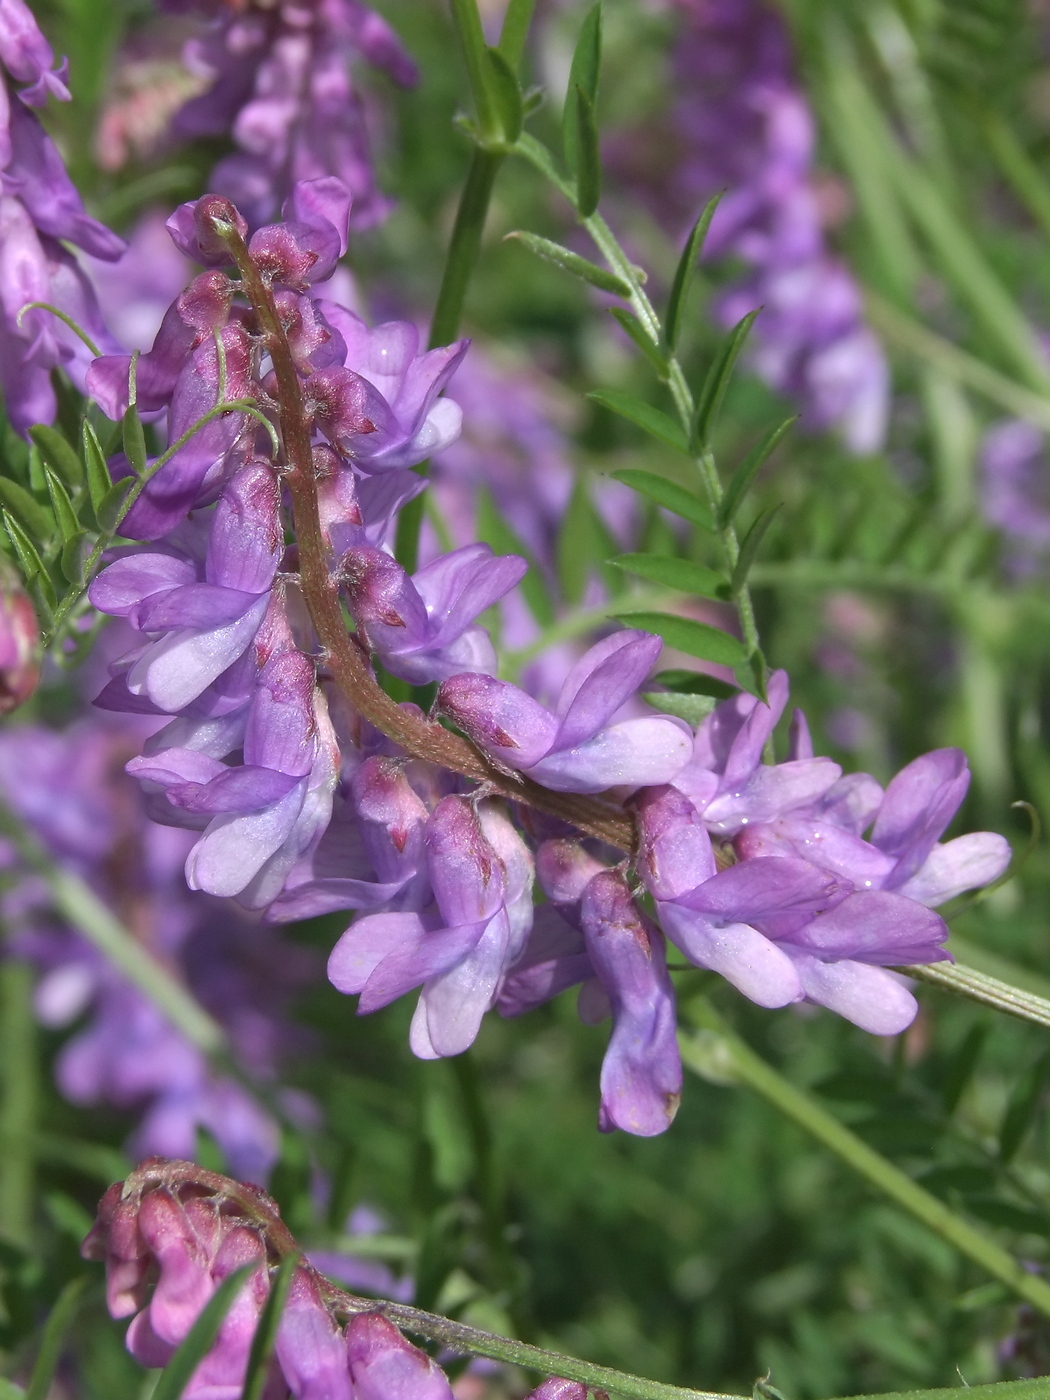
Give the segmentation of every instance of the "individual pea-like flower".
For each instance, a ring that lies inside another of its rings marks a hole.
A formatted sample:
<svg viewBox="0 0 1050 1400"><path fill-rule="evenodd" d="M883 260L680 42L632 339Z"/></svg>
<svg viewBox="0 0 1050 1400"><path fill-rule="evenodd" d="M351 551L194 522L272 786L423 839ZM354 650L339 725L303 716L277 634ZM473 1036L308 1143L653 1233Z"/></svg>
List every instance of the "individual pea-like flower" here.
<svg viewBox="0 0 1050 1400"><path fill-rule="evenodd" d="M662 716L611 721L650 672L662 647L661 639L633 629L616 633L593 646L570 670L552 711L517 687L487 675L457 675L441 684L438 705L470 738L507 768L518 770L553 790L595 794L616 786L637 787L671 780L689 761L692 736L685 722Z"/></svg>

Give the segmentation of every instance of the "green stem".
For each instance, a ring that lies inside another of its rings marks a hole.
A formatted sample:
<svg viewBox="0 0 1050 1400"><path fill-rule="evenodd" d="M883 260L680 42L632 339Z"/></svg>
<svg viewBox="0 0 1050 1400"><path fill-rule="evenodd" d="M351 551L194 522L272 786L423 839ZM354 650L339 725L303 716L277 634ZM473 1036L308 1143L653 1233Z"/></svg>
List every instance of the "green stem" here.
<svg viewBox="0 0 1050 1400"><path fill-rule="evenodd" d="M901 966L898 970L915 979L964 996L981 1004L1050 1030L1050 1001L1032 991L1022 990L974 968L959 964L937 963L937 964Z"/></svg>
<svg viewBox="0 0 1050 1400"><path fill-rule="evenodd" d="M34 1186L34 1139L37 1111L37 1060L36 1031L32 1004L34 972L29 964L12 958L0 964L0 1083L0 1139L5 1144L0 1156L0 1230L8 1240L27 1246L31 1238Z"/></svg>
<svg viewBox="0 0 1050 1400"><path fill-rule="evenodd" d="M893 1165L825 1110L812 1096L789 1082L732 1033L709 1003L699 998L687 1008L689 1016L700 1028L695 1034L681 1033L679 1039L684 1064L696 1073L715 1082L745 1084L833 1152L841 1160L926 1227L992 1275L1044 1315L1050 1318L1050 1284L1025 1270L1019 1262Z"/></svg>

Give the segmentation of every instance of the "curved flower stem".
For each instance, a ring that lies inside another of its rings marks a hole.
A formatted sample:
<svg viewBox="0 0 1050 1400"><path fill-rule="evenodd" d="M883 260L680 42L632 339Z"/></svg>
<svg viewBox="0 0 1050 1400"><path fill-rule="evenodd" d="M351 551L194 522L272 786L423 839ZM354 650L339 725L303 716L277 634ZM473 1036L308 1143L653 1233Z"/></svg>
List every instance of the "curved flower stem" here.
<svg viewBox="0 0 1050 1400"><path fill-rule="evenodd" d="M687 441L693 439L695 401L680 362L664 345L661 320L643 287L643 277L622 248L612 230L600 214L595 213L580 220L613 273L630 287L629 305L655 348L665 359L667 367L666 381ZM575 208L575 190L559 173L548 150L530 134L524 132L512 148L543 174ZM705 446L694 459L706 499L717 522L724 493L712 452ZM745 582L734 595L745 646L750 657L759 654L759 640L753 605L748 587ZM740 551L736 529L731 522L716 526L730 572L736 566Z"/></svg>
<svg viewBox="0 0 1050 1400"><path fill-rule="evenodd" d="M849 1166L916 1219L1007 1286L1045 1316L1050 1317L1050 1284L1025 1270L1018 1261L905 1174L825 1110L814 1097L790 1083L733 1033L707 1000L698 998L687 1006L687 1013L700 1029L694 1034L680 1033L679 1039L684 1065L706 1079L725 1084L745 1084L823 1144Z"/></svg>
<svg viewBox="0 0 1050 1400"><path fill-rule="evenodd" d="M634 849L634 819L624 810L602 800L551 791L522 776L500 769L469 742L411 708L401 706L379 686L367 657L347 629L340 601L338 580L332 575L320 520L311 438L312 430L294 360L274 302L272 289L252 262L243 239L232 225L213 219L214 232L225 240L270 351L278 388L280 428L288 467L284 479L291 498L303 595L328 666L337 684L360 715L410 754L484 784L510 800L544 811L626 851Z"/></svg>

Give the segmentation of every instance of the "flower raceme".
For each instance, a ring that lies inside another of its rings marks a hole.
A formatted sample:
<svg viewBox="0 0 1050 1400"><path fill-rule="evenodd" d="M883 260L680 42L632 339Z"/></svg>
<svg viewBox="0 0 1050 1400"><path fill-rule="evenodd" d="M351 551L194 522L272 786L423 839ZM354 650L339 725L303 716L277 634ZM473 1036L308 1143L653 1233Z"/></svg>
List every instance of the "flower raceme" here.
<svg viewBox="0 0 1050 1400"><path fill-rule="evenodd" d="M944 958L945 926L932 906L999 875L1009 857L1005 840L988 832L939 843L969 781L963 755L947 749L913 762L886 788L813 754L804 720L796 714L786 762L762 762L788 698L785 675L771 676L768 704L743 693L715 708L695 733L680 719L630 709L661 651L659 638L628 629L601 638L564 673L552 703L499 678L493 641L476 619L520 583L526 562L474 543L436 557L411 577L388 550L397 510L423 487L410 467L455 439L462 415L443 393L467 348L464 342L420 354L415 329L397 322L372 328L325 296L326 282L346 245L349 196L337 179L296 184L279 223L255 229L220 195L182 206L168 223L175 244L205 268L176 299L136 371L141 410L166 413L172 442L218 403L249 399L281 429L278 453L256 419L236 407L213 417L156 469L127 520L143 543L117 549L89 592L97 609L122 618L140 641L117 663L97 702L105 708L169 717L130 764L157 820L198 833L185 867L192 888L235 899L273 923L341 910L358 912L330 956L329 978L369 1013L418 988L410 1045L421 1058L459 1054L473 1042L489 1009L513 1016L578 983L584 1020L613 1020L601 1081L600 1126L651 1136L672 1121L682 1084L666 940L693 965L718 972L759 1004L775 1008L809 998L883 1035L904 1029L916 1011L913 996L889 967ZM453 740L448 728L381 693L369 665L416 687L437 683L436 711L465 738L489 782L479 789L411 736ZM598 807L631 818L639 841L624 865L611 848L546 813ZM88 377L105 411L117 417L129 402L130 358L101 356ZM316 633L318 575L328 600L338 595L355 625L354 636ZM304 482L317 523L308 556L296 532ZM337 645L350 649L347 692L335 684ZM533 908L534 877L549 902Z"/></svg>

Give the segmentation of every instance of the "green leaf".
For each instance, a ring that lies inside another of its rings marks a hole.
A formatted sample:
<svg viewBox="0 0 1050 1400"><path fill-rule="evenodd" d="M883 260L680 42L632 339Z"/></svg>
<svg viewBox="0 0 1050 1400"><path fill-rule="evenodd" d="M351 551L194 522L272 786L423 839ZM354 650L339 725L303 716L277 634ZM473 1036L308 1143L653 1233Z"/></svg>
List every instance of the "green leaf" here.
<svg viewBox="0 0 1050 1400"><path fill-rule="evenodd" d="M653 340L636 316L625 308L611 307L610 313L629 337L645 356L660 378L665 380L668 376L669 368L666 358L658 345Z"/></svg>
<svg viewBox="0 0 1050 1400"><path fill-rule="evenodd" d="M83 454L86 467L87 484L92 507L97 512L107 491L111 488L112 483L105 455L94 429L86 419L83 425Z"/></svg>
<svg viewBox="0 0 1050 1400"><path fill-rule="evenodd" d="M85 554L82 547L88 536L87 531L78 529L77 533L64 542L60 557L60 566L62 574L68 582L76 586L83 585L84 579Z"/></svg>
<svg viewBox="0 0 1050 1400"><path fill-rule="evenodd" d="M194 1371L212 1347L224 1320L232 1307L241 1288L257 1265L248 1264L227 1276L200 1313L187 1336L179 1346L158 1380L152 1392L151 1400L179 1400Z"/></svg>
<svg viewBox="0 0 1050 1400"><path fill-rule="evenodd" d="M959 1048L952 1056L949 1071L942 1090L946 1110L949 1114L954 1113L974 1073L988 1033L988 1025L977 1025L970 1029Z"/></svg>
<svg viewBox="0 0 1050 1400"><path fill-rule="evenodd" d="M664 330L665 343L672 351L677 347L681 318L690 284L715 211L723 195L721 191L708 202L691 231L677 266L669 298Z"/></svg>
<svg viewBox="0 0 1050 1400"><path fill-rule="evenodd" d="M597 208L600 199L602 179L600 145L594 103L578 83L573 90L572 97L575 107L576 135L575 144L576 162L577 210L581 218L588 218Z"/></svg>
<svg viewBox="0 0 1050 1400"><path fill-rule="evenodd" d="M661 685L682 694L712 696L719 700L731 698L739 693L737 688L717 678L695 671L676 668L657 673L652 679Z"/></svg>
<svg viewBox="0 0 1050 1400"><path fill-rule="evenodd" d="M667 414L655 408L636 396L620 391L592 391L586 396L611 411L627 419L663 444L682 452L687 450L685 435L679 425Z"/></svg>
<svg viewBox="0 0 1050 1400"><path fill-rule="evenodd" d="M1005 1163L1009 1163L1016 1155L1032 1123L1050 1077L1050 1052L1047 1052L1025 1073L1015 1087L1005 1112L999 1135L999 1157Z"/></svg>
<svg viewBox="0 0 1050 1400"><path fill-rule="evenodd" d="M116 482L106 493L96 510L96 516L100 530L107 534L116 529L121 510L128 495L135 484L135 478L127 477Z"/></svg>
<svg viewBox="0 0 1050 1400"><path fill-rule="evenodd" d="M781 508L781 503L761 513L751 525L741 544L739 555L730 580L730 592L735 595L745 586L748 574L755 559L763 538L777 513Z"/></svg>
<svg viewBox="0 0 1050 1400"><path fill-rule="evenodd" d="M731 477L718 512L718 524L724 528L732 522L738 508L757 473L798 417L793 415L771 431L748 453Z"/></svg>
<svg viewBox="0 0 1050 1400"><path fill-rule="evenodd" d="M49 466L44 466L45 479L62 542L66 543L80 532L80 526L71 500L58 476Z"/></svg>
<svg viewBox="0 0 1050 1400"><path fill-rule="evenodd" d="M488 489L482 488L478 495L476 529L478 540L491 546L496 554L518 554L527 560L529 568L519 586L526 603L537 622L544 628L554 622L554 612L547 586L531 552L524 545L499 512Z"/></svg>
<svg viewBox="0 0 1050 1400"><path fill-rule="evenodd" d="M655 474L634 469L624 469L612 473L613 477L683 518L709 531L714 531L715 527L710 511L706 504L682 486Z"/></svg>
<svg viewBox="0 0 1050 1400"><path fill-rule="evenodd" d="M520 84L516 73L505 55L498 48L488 47L486 51L488 63L487 85L491 103L502 128L504 139L509 143L515 142L521 133L524 120L524 105Z"/></svg>
<svg viewBox="0 0 1050 1400"><path fill-rule="evenodd" d="M591 501L586 477L581 476L578 480L561 526L556 549L559 580L566 598L572 604L580 603L590 575L598 570L615 547L608 548L608 537Z"/></svg>
<svg viewBox="0 0 1050 1400"><path fill-rule="evenodd" d="M989 1224L1021 1233L1032 1233L1050 1237L1050 1216L1041 1211L1021 1207L1000 1199L972 1197L966 1202L968 1210Z"/></svg>
<svg viewBox="0 0 1050 1400"><path fill-rule="evenodd" d="M45 1400L49 1393L60 1358L63 1341L75 1315L84 1288L87 1282L87 1275L74 1279L64 1287L49 1315L44 1327L39 1350L26 1391L26 1400Z"/></svg>
<svg viewBox="0 0 1050 1400"><path fill-rule="evenodd" d="M738 358L753 324L761 309L757 308L742 318L725 339L706 377L698 402L694 424L694 441L702 450L708 447L724 397Z"/></svg>
<svg viewBox="0 0 1050 1400"><path fill-rule="evenodd" d="M17 483L6 477L0 475L0 503L19 519L29 532L42 544L49 540L55 530L55 521L47 509L37 501L31 493Z"/></svg>
<svg viewBox="0 0 1050 1400"><path fill-rule="evenodd" d="M39 448L44 461L56 472L70 489L74 489L80 485L84 477L84 467L76 451L59 430L46 425L35 425L29 429L30 437Z"/></svg>
<svg viewBox="0 0 1050 1400"><path fill-rule="evenodd" d="M627 572L662 585L710 598L726 598L728 590L725 578L715 571L701 564L672 556L642 553L619 555L608 562Z"/></svg>
<svg viewBox="0 0 1050 1400"><path fill-rule="evenodd" d="M642 697L653 709L670 714L682 719L695 728L708 716L718 703L715 697L700 694L692 695L673 692L644 692Z"/></svg>
<svg viewBox="0 0 1050 1400"><path fill-rule="evenodd" d="M562 131L563 151L568 168L574 176L577 170L578 116L573 96L577 88L581 89L593 106L596 105L601 56L602 32L601 5L597 3L584 19L572 59L563 114Z"/></svg>
<svg viewBox="0 0 1050 1400"><path fill-rule="evenodd" d="M136 474L140 476L145 472L147 461L147 453L143 426L135 404L130 404L123 417L122 435L125 455Z"/></svg>
<svg viewBox="0 0 1050 1400"><path fill-rule="evenodd" d="M251 1346L241 1400L261 1400L268 1379L269 1365L276 1340L277 1332L299 1259L297 1253L283 1258L272 1281L270 1292L259 1319Z"/></svg>
<svg viewBox="0 0 1050 1400"><path fill-rule="evenodd" d="M5 509L0 511L6 531L20 563L24 579L28 581L38 575L50 583L45 565L33 542L10 512Z"/></svg>
<svg viewBox="0 0 1050 1400"><path fill-rule="evenodd" d="M696 620L655 612L616 614L618 620L630 627L636 627L660 635L667 644L699 659L733 667L742 664L748 657L741 642L727 632Z"/></svg>
<svg viewBox="0 0 1050 1400"><path fill-rule="evenodd" d="M559 244L538 235L524 231L515 231L506 235L504 239L517 239L534 254L570 273L600 290L627 299L630 295L630 287L618 277Z"/></svg>

